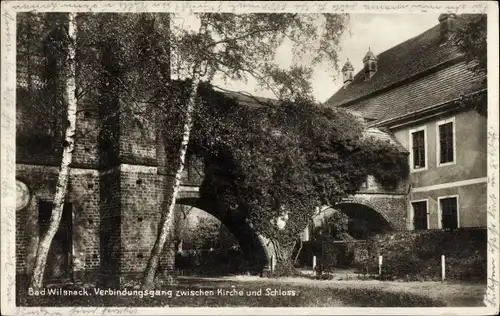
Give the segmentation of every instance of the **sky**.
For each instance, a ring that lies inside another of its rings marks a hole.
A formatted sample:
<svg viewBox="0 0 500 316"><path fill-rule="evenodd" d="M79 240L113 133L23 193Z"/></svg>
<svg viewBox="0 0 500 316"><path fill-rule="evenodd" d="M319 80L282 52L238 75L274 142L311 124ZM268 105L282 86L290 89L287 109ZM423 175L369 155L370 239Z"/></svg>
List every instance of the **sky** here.
<svg viewBox="0 0 500 316"><path fill-rule="evenodd" d="M342 68L348 57L357 73L362 67L362 60L369 48L377 55L394 46L422 33L437 24L439 14L352 14L349 21L350 34L344 34L340 41L341 50L339 54L339 68ZM313 95L317 101L324 102L331 96L343 85L341 74L325 65L320 65L315 68L312 81ZM216 78L214 84L229 90L247 92L257 96L273 98L274 96L272 92L259 89L254 81L250 80L246 83L242 82L225 82ZM285 43L277 52L275 61L281 66L287 67L292 64L291 47L290 43Z"/></svg>

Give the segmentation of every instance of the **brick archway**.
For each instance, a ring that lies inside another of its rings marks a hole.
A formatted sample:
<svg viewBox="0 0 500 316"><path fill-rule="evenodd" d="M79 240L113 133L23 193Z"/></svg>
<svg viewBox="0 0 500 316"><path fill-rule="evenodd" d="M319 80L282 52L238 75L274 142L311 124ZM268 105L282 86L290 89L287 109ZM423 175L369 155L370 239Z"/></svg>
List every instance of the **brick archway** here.
<svg viewBox="0 0 500 316"><path fill-rule="evenodd" d="M329 218L334 212L339 211L343 213L349 217L349 232L351 236L357 239L364 240L370 235L386 231L397 229L396 225L392 222L386 212L367 200L359 197L351 197L343 200L333 206L325 208L322 212L314 216L313 219L314 225L323 225L320 218Z"/></svg>
<svg viewBox="0 0 500 316"><path fill-rule="evenodd" d="M334 207L340 208L344 205L352 204L353 205L360 205L372 210L372 211L376 213L382 218L383 218L390 229L396 229L396 227L390 219L386 212L375 205L368 200L355 196L347 198L346 198L341 201L342 202L337 203Z"/></svg>
<svg viewBox="0 0 500 316"><path fill-rule="evenodd" d="M250 265L251 272L256 273L261 273L265 267L269 265L271 254L270 250L265 238L257 233L245 219L229 215L231 214L223 214L212 206L207 203L200 198L193 192L188 193L184 192L176 201L176 205L194 207L207 213L215 217L220 220L237 240Z"/></svg>

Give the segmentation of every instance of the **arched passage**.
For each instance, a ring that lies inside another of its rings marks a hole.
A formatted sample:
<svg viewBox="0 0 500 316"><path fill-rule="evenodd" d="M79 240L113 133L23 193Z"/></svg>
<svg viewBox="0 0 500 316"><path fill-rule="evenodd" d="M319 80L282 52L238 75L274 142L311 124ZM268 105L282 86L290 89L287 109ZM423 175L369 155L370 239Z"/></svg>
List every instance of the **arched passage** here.
<svg viewBox="0 0 500 316"><path fill-rule="evenodd" d="M186 197L177 199L176 205L194 207L203 211L213 216L221 221L221 222L237 240L243 253L245 254L245 258L249 265L250 272L255 273L261 273L269 261L267 253L261 239L255 231L244 218L233 216L229 214L223 214L203 201L203 200L197 197Z"/></svg>
<svg viewBox="0 0 500 316"><path fill-rule="evenodd" d="M395 229L385 212L372 205L367 201L350 199L344 200L331 207L323 207L320 212L313 217L313 227L308 227L307 232L311 235L304 244L302 252L299 258L299 265L311 268L313 255L317 257L317 264L323 267L328 266L338 268L353 268L356 264L361 263L364 257L367 254L366 241L369 237L382 232ZM348 220L348 236L338 233L338 231L329 229L325 225L330 225L328 219L336 220L339 213L347 214Z"/></svg>
<svg viewBox="0 0 500 316"><path fill-rule="evenodd" d="M342 203L335 205L335 208L345 214L349 217L349 223L348 230L350 235L354 238L360 240L366 239L372 235L393 229L392 225L385 214L367 205L358 203Z"/></svg>
<svg viewBox="0 0 500 316"><path fill-rule="evenodd" d="M322 218L329 218L334 212L339 211L343 213L349 217L349 234L356 239L361 240L368 238L371 235L394 229L394 226L389 219L385 212L372 205L366 201L350 199L336 204L335 206L326 208L313 218L314 226L322 225Z"/></svg>

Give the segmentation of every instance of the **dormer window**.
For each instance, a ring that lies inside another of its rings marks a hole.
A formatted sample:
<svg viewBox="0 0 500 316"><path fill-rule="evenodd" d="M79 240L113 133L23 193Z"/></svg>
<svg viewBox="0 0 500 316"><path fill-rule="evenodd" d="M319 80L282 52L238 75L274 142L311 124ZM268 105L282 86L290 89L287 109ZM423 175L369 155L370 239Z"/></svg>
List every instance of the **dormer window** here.
<svg viewBox="0 0 500 316"><path fill-rule="evenodd" d="M353 81L353 73L354 69L352 65L349 60L347 60L342 69L343 78L344 88Z"/></svg>
<svg viewBox="0 0 500 316"><path fill-rule="evenodd" d="M376 73L378 69L377 65L378 59L375 55L371 50L371 48L369 48L369 50L363 59L364 66L365 80L365 81L368 80Z"/></svg>
<svg viewBox="0 0 500 316"><path fill-rule="evenodd" d="M365 62L364 68L365 74L368 74L368 78L370 78L377 70L377 64L373 62L367 62L366 64Z"/></svg>

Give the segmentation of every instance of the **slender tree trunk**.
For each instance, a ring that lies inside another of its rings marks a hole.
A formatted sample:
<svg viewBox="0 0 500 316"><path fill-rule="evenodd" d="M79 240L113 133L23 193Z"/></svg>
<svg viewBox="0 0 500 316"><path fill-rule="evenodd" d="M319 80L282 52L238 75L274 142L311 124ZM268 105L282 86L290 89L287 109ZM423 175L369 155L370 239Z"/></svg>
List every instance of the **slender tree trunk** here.
<svg viewBox="0 0 500 316"><path fill-rule="evenodd" d="M181 241L178 241L177 245L176 249L177 247L177 253L182 254L183 252L183 240L179 240Z"/></svg>
<svg viewBox="0 0 500 316"><path fill-rule="evenodd" d="M34 267L31 278L30 287L36 289L40 289L43 284L43 278L48 254L51 244L59 226L64 206L65 197L67 192L67 187L69 179L70 168L75 142L76 116L77 108L75 74L75 58L76 28L75 21L76 13L69 13L68 35L71 42L68 48L68 53L66 66L67 68L66 78L67 110L67 117L68 125L65 134L61 165L53 203L52 213L48 230L41 238L38 244Z"/></svg>
<svg viewBox="0 0 500 316"><path fill-rule="evenodd" d="M303 247L303 241L301 237L300 240L300 246L298 250L294 260L294 264L296 264L299 257L301 251Z"/></svg>
<svg viewBox="0 0 500 316"><path fill-rule="evenodd" d="M167 207L162 212L162 216L156 240L149 258L145 272L143 282L143 288L148 289L154 286L153 285L159 262L160 256L167 240L168 235L172 225L175 205L180 185L181 177L185 164L185 159L191 131L193 123L193 113L198 92L198 85L200 80L194 70L193 80L191 85L191 89L187 105L186 113L186 117L184 122L183 133L178 159L179 164L176 171L173 186L171 192L166 203Z"/></svg>

